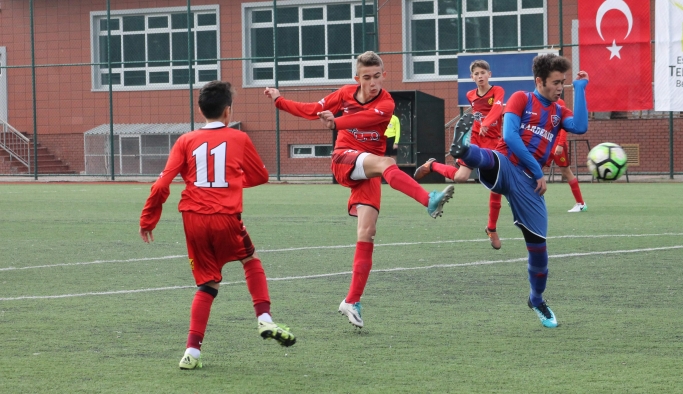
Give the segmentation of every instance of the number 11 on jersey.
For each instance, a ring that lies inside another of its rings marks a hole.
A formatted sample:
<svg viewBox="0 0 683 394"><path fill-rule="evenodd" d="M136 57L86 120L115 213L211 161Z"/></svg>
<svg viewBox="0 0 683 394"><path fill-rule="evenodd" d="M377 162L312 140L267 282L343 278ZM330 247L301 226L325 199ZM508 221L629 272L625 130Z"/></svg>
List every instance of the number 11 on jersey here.
<svg viewBox="0 0 683 394"><path fill-rule="evenodd" d="M213 157L214 179L213 183L208 181L208 143L205 142L192 152L195 158L196 170L196 180L193 184L197 187L216 188L226 188L229 186L225 179L227 143L223 142L216 147L210 150L210 153Z"/></svg>

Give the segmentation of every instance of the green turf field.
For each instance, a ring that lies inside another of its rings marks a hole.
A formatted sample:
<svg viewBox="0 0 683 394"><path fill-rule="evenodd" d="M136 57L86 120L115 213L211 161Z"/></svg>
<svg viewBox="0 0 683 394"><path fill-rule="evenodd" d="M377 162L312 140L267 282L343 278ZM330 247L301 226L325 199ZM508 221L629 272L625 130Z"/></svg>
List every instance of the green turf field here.
<svg viewBox="0 0 683 394"><path fill-rule="evenodd" d="M348 190L336 185L268 185L246 190L244 220L263 261L269 281L274 319L290 326L299 339L295 347L283 348L258 336L255 318L239 262L226 265L223 286L216 299L202 350L204 369L180 372L177 364L184 351L194 286L185 255L184 235L177 205L182 185L174 185L152 245L144 244L138 236L138 218L150 184L69 184L0 184L0 393L354 393L359 392L404 393L680 393L683 386L683 184L580 184L590 210L583 213L566 213L575 204L567 184L550 184L546 199L550 216L548 301L561 326L546 330L527 306L526 249L504 201L498 227L504 248L493 251L484 233L488 209L488 192L477 184L459 185L442 218L432 220L418 203L384 185L373 268L363 300L365 328L358 332L336 311L349 286L356 220L345 213Z"/></svg>

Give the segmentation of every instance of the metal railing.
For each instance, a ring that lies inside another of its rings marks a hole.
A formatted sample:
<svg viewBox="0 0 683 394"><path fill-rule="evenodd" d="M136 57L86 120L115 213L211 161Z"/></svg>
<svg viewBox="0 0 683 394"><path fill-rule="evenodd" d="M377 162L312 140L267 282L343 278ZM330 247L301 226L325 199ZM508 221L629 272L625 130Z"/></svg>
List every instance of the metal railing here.
<svg viewBox="0 0 683 394"><path fill-rule="evenodd" d="M30 172L30 140L25 136L4 120L0 118L0 148L6 151L10 156L10 160L16 160L27 167L27 172Z"/></svg>

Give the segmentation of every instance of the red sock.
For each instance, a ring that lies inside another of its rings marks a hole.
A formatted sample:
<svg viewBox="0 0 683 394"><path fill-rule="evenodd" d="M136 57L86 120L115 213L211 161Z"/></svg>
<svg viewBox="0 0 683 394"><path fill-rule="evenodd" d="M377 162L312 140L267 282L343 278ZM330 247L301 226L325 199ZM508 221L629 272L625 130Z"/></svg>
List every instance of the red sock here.
<svg viewBox="0 0 683 394"><path fill-rule="evenodd" d="M568 182L569 185L577 203L581 203L582 204L584 203L580 189L579 184L578 178L574 178L573 180Z"/></svg>
<svg viewBox="0 0 683 394"><path fill-rule="evenodd" d="M191 309L190 324L186 348L191 348L201 349L201 345L204 337L207 324L209 319L211 307L214 299L212 295L200 290L195 293Z"/></svg>
<svg viewBox="0 0 683 394"><path fill-rule="evenodd" d="M243 267L245 273L245 277L248 289L251 295L255 311L257 316L263 313L270 313L270 302L267 283L265 273L262 267L261 261L257 258L253 258L253 259L244 264Z"/></svg>
<svg viewBox="0 0 683 394"><path fill-rule="evenodd" d="M458 169L456 167L449 165L443 164L436 162L432 162L431 167L432 171L440 174L444 176L448 179L453 180Z"/></svg>
<svg viewBox="0 0 683 394"><path fill-rule="evenodd" d="M490 194L489 207L489 216L488 227L489 231L495 231L500 210L501 206L501 196L503 195L491 192Z"/></svg>
<svg viewBox="0 0 683 394"><path fill-rule="evenodd" d="M395 164L388 167L382 174L387 183L394 189L403 193L411 197L426 207L429 202L429 193L425 190L410 176L400 170Z"/></svg>
<svg viewBox="0 0 683 394"><path fill-rule="evenodd" d="M371 242L357 242L353 265L353 272L349 292L345 299L347 303L354 303L359 301L366 285L372 266L372 256L374 244Z"/></svg>

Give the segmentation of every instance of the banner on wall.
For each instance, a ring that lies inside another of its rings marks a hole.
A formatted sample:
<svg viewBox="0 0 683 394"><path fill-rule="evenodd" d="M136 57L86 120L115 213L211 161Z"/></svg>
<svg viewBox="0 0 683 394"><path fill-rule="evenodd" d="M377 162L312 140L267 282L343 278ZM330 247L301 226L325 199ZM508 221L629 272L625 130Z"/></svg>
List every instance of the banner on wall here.
<svg viewBox="0 0 683 394"><path fill-rule="evenodd" d="M655 111L683 111L683 0L656 0L655 7L655 69L654 73Z"/></svg>
<svg viewBox="0 0 683 394"><path fill-rule="evenodd" d="M642 0L579 0L579 46L580 68L589 74L590 82L586 90L586 97L589 111L615 111L648 110L653 108L652 91L652 69L650 23L650 2ZM658 0L659 3L669 0Z"/></svg>

